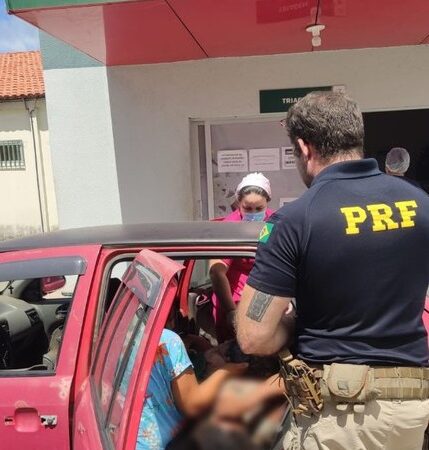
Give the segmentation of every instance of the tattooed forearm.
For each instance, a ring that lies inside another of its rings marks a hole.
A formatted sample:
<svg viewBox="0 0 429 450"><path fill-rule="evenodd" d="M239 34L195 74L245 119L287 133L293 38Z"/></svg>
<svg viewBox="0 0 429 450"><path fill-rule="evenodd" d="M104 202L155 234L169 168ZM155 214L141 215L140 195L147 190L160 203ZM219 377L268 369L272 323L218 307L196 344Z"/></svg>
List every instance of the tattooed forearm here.
<svg viewBox="0 0 429 450"><path fill-rule="evenodd" d="M273 296L256 290L250 302L246 315L251 319L260 323L265 314L274 297Z"/></svg>

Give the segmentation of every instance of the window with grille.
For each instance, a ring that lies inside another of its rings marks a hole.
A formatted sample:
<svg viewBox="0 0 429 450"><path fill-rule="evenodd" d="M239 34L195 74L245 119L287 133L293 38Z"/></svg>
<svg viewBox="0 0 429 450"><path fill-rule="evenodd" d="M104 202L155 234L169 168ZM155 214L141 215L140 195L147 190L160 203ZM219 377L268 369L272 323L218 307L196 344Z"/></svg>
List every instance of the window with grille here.
<svg viewBox="0 0 429 450"><path fill-rule="evenodd" d="M25 162L24 157L23 144L21 140L14 140L12 141L0 141L0 170L14 170L25 169Z"/></svg>

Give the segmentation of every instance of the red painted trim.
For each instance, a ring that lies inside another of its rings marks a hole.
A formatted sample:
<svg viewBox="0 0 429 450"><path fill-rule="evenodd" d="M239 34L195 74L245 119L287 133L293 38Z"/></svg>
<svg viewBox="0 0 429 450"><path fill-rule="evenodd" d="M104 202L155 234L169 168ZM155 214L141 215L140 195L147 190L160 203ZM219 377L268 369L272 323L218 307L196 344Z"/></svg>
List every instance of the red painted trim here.
<svg viewBox="0 0 429 450"><path fill-rule="evenodd" d="M179 294L179 299L180 311L185 318L188 314L188 293L191 279L193 271L195 264L195 259L192 259L185 261L184 266L185 267L184 272L181 278L180 278L178 290Z"/></svg>

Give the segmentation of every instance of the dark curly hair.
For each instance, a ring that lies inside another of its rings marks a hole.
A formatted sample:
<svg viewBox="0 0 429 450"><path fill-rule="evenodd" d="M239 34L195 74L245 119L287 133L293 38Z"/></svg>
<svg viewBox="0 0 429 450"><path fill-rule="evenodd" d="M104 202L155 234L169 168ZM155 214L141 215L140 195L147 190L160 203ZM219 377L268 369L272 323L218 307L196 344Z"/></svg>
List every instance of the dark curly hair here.
<svg viewBox="0 0 429 450"><path fill-rule="evenodd" d="M363 155L364 127L362 114L356 102L344 94L330 91L316 91L310 93L296 103L289 111L286 118L286 127L297 157L299 153L297 140L302 139L305 143L313 145L322 159L329 160L338 156L356 151Z"/></svg>
<svg viewBox="0 0 429 450"><path fill-rule="evenodd" d="M256 186L246 186L241 189L237 194L237 199L239 202L250 193L254 193L260 195L265 198L266 198L267 201L271 201L270 197L266 191L260 187Z"/></svg>

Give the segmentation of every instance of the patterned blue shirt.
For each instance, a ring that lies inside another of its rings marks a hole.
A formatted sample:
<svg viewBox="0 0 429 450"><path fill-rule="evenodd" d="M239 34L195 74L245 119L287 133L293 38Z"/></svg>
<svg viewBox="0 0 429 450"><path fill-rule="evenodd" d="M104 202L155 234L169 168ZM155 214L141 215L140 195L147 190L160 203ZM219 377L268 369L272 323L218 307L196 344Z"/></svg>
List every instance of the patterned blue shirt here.
<svg viewBox="0 0 429 450"><path fill-rule="evenodd" d="M179 336L170 330L163 330L151 373L139 427L136 450L163 450L180 429L184 421L184 416L176 409L170 383L192 365L184 345Z"/></svg>

